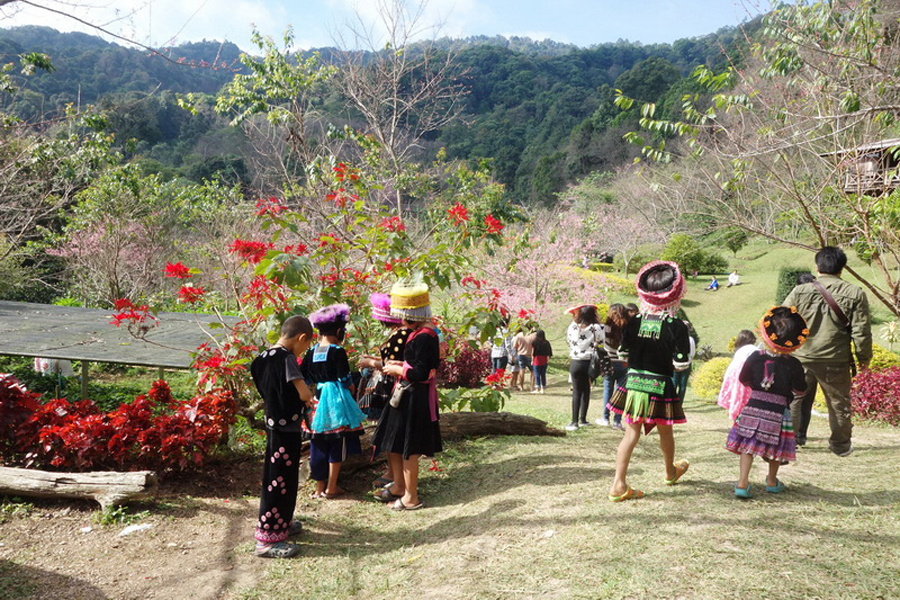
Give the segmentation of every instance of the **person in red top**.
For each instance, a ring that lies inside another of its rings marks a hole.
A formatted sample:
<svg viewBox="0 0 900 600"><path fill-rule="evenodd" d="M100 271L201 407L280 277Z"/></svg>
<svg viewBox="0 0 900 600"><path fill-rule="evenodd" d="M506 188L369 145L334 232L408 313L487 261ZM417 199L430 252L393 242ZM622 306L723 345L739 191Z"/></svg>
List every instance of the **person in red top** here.
<svg viewBox="0 0 900 600"><path fill-rule="evenodd" d="M534 376L534 388L531 393L539 393L543 394L546 387L546 374L549 358L553 356L551 344L547 341L543 330L537 330L534 335L534 340L532 344L532 365Z"/></svg>

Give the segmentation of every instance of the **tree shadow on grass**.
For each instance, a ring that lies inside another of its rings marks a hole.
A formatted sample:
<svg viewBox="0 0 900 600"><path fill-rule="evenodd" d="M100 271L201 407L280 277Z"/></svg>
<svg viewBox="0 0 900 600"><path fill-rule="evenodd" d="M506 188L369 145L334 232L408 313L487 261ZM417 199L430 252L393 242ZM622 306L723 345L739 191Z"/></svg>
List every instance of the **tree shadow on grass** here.
<svg viewBox="0 0 900 600"><path fill-rule="evenodd" d="M310 534L300 540L303 547L303 555L309 557L345 556L351 554L357 557L393 551L413 545L419 546L438 545L489 535L492 531L512 529L525 536L572 525L602 524L607 516L599 515L593 518L586 518L582 515L561 518L549 510L545 516L536 515L531 511L524 512L518 511L528 503L523 500L503 499L465 515L448 514L446 518L423 527L419 526L414 514L398 514L395 518L408 520L403 527L388 531L364 525L351 524L339 526L333 523L321 523L316 532Z"/></svg>
<svg viewBox="0 0 900 600"><path fill-rule="evenodd" d="M835 491L800 481L793 482L786 478L787 491L776 494L766 492L764 484L751 482L751 490L754 496L748 501L754 503L764 502L779 505L783 503L803 504L818 503L828 503L836 506L855 507L882 507L900 504L900 490L892 490L888 489L860 492ZM734 496L735 481L717 481L706 479L689 479L679 483L671 495L706 495L734 500L737 506L748 502Z"/></svg>
<svg viewBox="0 0 900 600"><path fill-rule="evenodd" d="M18 599L25 600L32 598L39 598L43 600L101 600L109 598L102 590L84 581L42 569L0 559L0 598L12 600Z"/></svg>

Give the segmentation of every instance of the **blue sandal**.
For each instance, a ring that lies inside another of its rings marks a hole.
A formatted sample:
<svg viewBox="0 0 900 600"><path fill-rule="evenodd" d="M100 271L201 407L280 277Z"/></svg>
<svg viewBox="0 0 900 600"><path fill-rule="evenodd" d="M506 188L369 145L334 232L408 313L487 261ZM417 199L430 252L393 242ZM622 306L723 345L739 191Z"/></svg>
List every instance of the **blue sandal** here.
<svg viewBox="0 0 900 600"><path fill-rule="evenodd" d="M753 496L750 490L750 485L748 484L746 488L741 488L736 486L735 484L734 493L737 498L744 499L749 499L753 497Z"/></svg>
<svg viewBox="0 0 900 600"><path fill-rule="evenodd" d="M766 486L766 492L771 493L775 493L775 494L784 492L786 490L786 486L778 479L776 478L776 486Z"/></svg>

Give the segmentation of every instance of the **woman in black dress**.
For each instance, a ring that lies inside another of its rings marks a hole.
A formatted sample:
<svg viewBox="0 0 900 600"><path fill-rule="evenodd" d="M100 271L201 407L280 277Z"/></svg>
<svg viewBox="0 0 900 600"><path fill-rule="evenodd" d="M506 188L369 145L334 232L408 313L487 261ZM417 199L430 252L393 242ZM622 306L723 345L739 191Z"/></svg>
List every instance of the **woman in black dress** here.
<svg viewBox="0 0 900 600"><path fill-rule="evenodd" d="M372 440L375 452L386 451L395 480L375 494L380 501L389 502L394 510L414 510L424 507L418 496L418 481L419 459L421 455L432 456L443 449L438 418L438 401L435 376L440 363L440 348L438 334L432 320L427 285L406 286L397 283L391 291L391 314L402 319L405 326L413 330L407 339L402 361L389 361L384 367L384 373L398 378L398 385L409 385L396 403L389 403Z"/></svg>

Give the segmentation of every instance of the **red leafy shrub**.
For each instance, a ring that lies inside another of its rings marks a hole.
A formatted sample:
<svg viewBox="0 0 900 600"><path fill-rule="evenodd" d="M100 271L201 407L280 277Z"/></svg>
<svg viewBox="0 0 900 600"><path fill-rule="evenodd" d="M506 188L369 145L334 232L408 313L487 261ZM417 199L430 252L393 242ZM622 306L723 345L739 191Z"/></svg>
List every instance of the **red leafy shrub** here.
<svg viewBox="0 0 900 600"><path fill-rule="evenodd" d="M21 426L40 405L37 394L29 392L13 377L7 375L0 378L0 459L11 456L18 446L17 439Z"/></svg>
<svg viewBox="0 0 900 600"><path fill-rule="evenodd" d="M4 417L3 426L4 461L24 463L28 466L81 470L108 469L130 470L144 468L160 470L185 468L191 465L199 466L228 431L229 426L234 422L237 406L230 392L214 390L181 403L172 398L168 385L163 381L155 381L147 395L139 395L131 404L123 404L111 412L104 412L89 400L72 403L64 399L53 399L42 405L37 400L35 395L13 389L0 381L0 417Z"/></svg>
<svg viewBox="0 0 900 600"><path fill-rule="evenodd" d="M864 418L886 422L895 426L900 425L900 367L893 367L880 371L866 370L862 371L854 378L851 393L851 403L853 413Z"/></svg>
<svg viewBox="0 0 900 600"><path fill-rule="evenodd" d="M491 373L490 349L474 349L467 344L461 344L455 356L447 357L442 363L437 375L438 383L444 387L480 387L483 383L484 378Z"/></svg>

